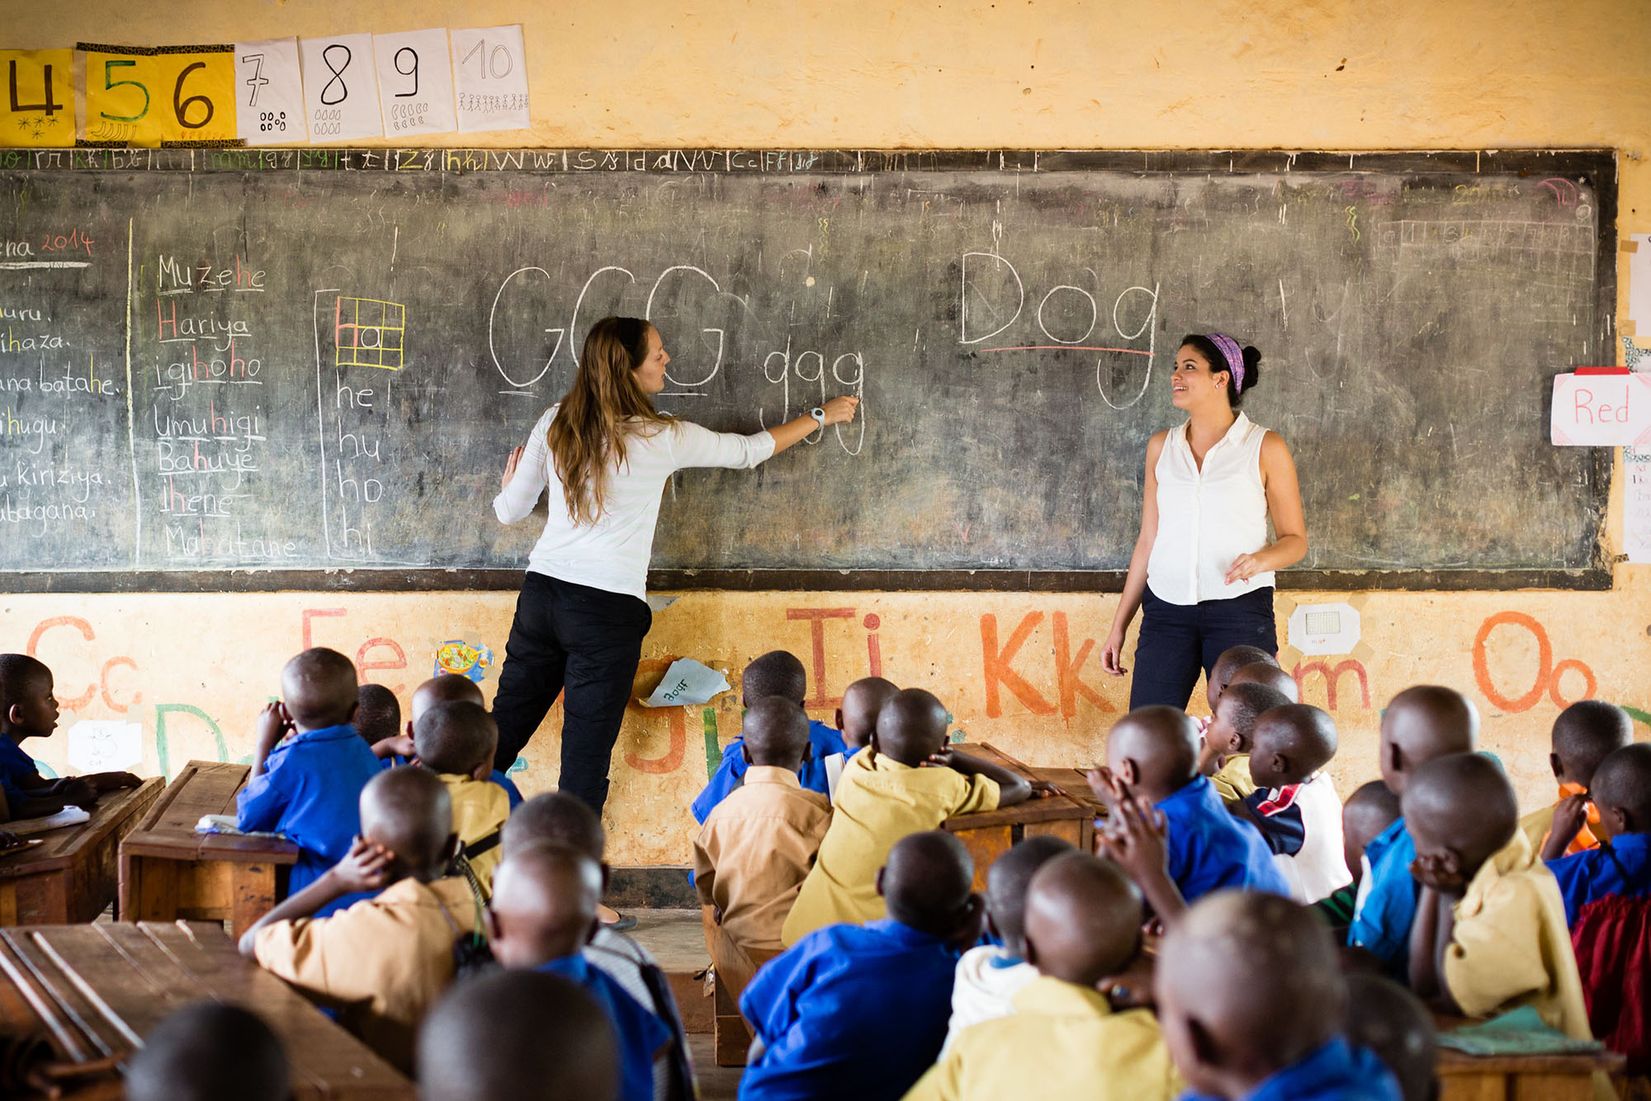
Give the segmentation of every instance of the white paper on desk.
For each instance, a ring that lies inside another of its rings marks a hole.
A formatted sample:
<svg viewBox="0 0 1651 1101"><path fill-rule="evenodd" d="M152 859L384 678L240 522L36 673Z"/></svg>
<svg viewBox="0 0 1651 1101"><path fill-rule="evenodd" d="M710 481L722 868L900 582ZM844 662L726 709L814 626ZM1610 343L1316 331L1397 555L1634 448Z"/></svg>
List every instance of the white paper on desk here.
<svg viewBox="0 0 1651 1101"><path fill-rule="evenodd" d="M730 684L722 673L692 658L681 658L672 663L652 695L640 702L647 707L691 706L706 703L720 693L729 690Z"/></svg>
<svg viewBox="0 0 1651 1101"><path fill-rule="evenodd" d="M1624 449L1625 497L1624 550L1629 563L1651 563L1651 449L1629 447Z"/></svg>
<svg viewBox="0 0 1651 1101"><path fill-rule="evenodd" d="M82 720L73 724L68 731L68 763L73 770L82 773L126 770L141 763L143 734L141 724L114 720Z"/></svg>
<svg viewBox="0 0 1651 1101"><path fill-rule="evenodd" d="M70 826L81 824L90 820L92 814L77 806L67 806L55 814L40 818L16 820L5 823L3 828L8 832L21 836L28 836Z"/></svg>

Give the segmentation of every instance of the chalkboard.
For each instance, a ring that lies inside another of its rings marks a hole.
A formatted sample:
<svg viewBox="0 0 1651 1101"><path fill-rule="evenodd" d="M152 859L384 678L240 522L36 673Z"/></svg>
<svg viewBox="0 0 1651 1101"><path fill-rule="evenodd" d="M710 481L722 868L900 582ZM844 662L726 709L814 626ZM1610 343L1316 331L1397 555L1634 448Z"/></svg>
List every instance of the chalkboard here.
<svg viewBox="0 0 1651 1101"><path fill-rule="evenodd" d="M0 582L12 589L511 586L540 525L499 526L489 509L503 458L566 387L588 325L613 311L653 318L674 357L660 408L718 429L752 431L799 414L826 394L861 394L863 417L753 471L684 471L667 489L655 551L655 585L1105 588L1117 585L1137 529L1145 441L1179 418L1168 401L1167 372L1181 334L1220 327L1264 349L1263 379L1246 410L1289 440L1301 470L1312 550L1295 581L1361 587L1599 585L1609 580L1599 543L1610 469L1604 453L1548 446L1545 399L1554 372L1613 361L1615 162L1608 152L1367 155L768 151L82 149L0 154Z"/></svg>

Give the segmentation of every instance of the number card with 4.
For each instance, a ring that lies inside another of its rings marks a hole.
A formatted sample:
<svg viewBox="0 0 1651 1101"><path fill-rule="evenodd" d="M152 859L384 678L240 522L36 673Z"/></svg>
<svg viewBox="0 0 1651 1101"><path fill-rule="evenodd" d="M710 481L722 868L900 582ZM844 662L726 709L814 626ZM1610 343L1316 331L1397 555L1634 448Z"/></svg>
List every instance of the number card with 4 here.
<svg viewBox="0 0 1651 1101"><path fill-rule="evenodd" d="M298 47L296 37L240 43L234 47L238 135L250 146L258 146L309 141Z"/></svg>
<svg viewBox="0 0 1651 1101"><path fill-rule="evenodd" d="M449 132L457 129L447 30L437 29L373 36L374 48L384 131L391 138L407 135Z"/></svg>
<svg viewBox="0 0 1651 1101"><path fill-rule="evenodd" d="M73 145L75 138L75 105L73 77L73 51L68 48L36 51L0 50L0 77L6 84L6 98L0 100L0 147L64 147Z"/></svg>
<svg viewBox="0 0 1651 1101"><path fill-rule="evenodd" d="M379 106L371 34L361 34L299 39L306 115L311 142L319 143L340 142L383 135L384 129Z"/></svg>
<svg viewBox="0 0 1651 1101"><path fill-rule="evenodd" d="M451 31L453 65L457 90L458 127L461 132L518 129L530 128L529 96L523 34L520 24L499 27L462 29Z"/></svg>

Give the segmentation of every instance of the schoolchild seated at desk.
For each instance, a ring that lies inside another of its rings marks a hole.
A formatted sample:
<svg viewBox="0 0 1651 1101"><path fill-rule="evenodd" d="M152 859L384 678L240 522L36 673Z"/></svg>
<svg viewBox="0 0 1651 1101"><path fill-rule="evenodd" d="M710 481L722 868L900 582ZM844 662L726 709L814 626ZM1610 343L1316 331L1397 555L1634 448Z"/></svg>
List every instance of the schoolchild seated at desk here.
<svg viewBox="0 0 1651 1101"><path fill-rule="evenodd" d="M493 872L500 860L501 830L511 811L507 792L489 779L499 734L493 718L479 703L449 702L429 706L415 723L415 752L421 766L435 773L447 787L452 800L453 826L463 846L464 855L485 896L490 895Z"/></svg>
<svg viewBox="0 0 1651 1101"><path fill-rule="evenodd" d="M1599 844L1594 828L1599 824L1598 807L1587 798L1598 765L1611 753L1633 742L1633 721L1621 707L1602 700L1589 699L1569 705L1556 717L1551 730L1550 764L1558 787L1558 800L1521 819L1520 826L1533 848L1547 859L1592 849ZM1550 852L1546 846L1558 816L1563 812L1568 833L1565 846Z"/></svg>
<svg viewBox="0 0 1651 1101"><path fill-rule="evenodd" d="M1256 786L1250 775L1249 764L1256 721L1263 712L1291 703L1287 697L1269 686L1255 683L1239 683L1231 686L1221 697L1204 731L1200 755L1200 773L1210 778L1224 802L1235 804L1254 792Z"/></svg>
<svg viewBox="0 0 1651 1101"><path fill-rule="evenodd" d="M213 1001L196 1001L170 1014L145 1037L142 1047L127 1061L124 1072L125 1101L220 1101L231 1097L239 1101L288 1101L291 1096L289 1063L280 1040L262 1018L247 1008Z"/></svg>
<svg viewBox="0 0 1651 1101"><path fill-rule="evenodd" d="M70 805L90 809L104 792L140 786L142 780L128 772L111 772L50 781L41 775L35 762L21 746L26 739L52 737L59 717L52 672L44 663L24 654L0 654L0 809L0 820L37 818L55 814Z"/></svg>
<svg viewBox="0 0 1651 1101"><path fill-rule="evenodd" d="M1256 790L1240 802L1241 811L1257 826L1290 885L1292 897L1306 905L1319 901L1347 883L1350 877L1345 866L1341 803L1329 774L1323 771L1335 754L1339 738L1329 714L1311 705L1284 704L1260 715L1253 730L1253 751L1247 762Z"/></svg>
<svg viewBox="0 0 1651 1101"><path fill-rule="evenodd" d="M406 730L406 746L409 756L415 753L414 737L416 725L428 709L438 704L463 702L485 707L484 697L479 686L468 678L457 674L443 673L423 681L413 693ZM484 777L503 789L508 797L510 810L514 810L524 799L515 783L506 774L490 764L488 776Z"/></svg>

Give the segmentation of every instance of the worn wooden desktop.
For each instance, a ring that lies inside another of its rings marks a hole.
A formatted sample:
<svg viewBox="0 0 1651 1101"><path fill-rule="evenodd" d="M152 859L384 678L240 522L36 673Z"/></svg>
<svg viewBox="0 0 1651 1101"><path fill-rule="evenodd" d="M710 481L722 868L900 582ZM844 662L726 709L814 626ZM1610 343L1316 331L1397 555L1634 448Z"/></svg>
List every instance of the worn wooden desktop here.
<svg viewBox="0 0 1651 1101"><path fill-rule="evenodd" d="M191 760L160 796L148 813L120 845L120 918L129 921L167 921L178 919L228 921L237 932L246 929L274 906L279 897L280 869L296 862L299 847L281 839L197 833L194 828L203 814L235 814L235 797L249 775L250 766Z"/></svg>
<svg viewBox="0 0 1651 1101"><path fill-rule="evenodd" d="M955 747L966 753L1005 767L1029 779L1053 784L1058 793L1001 810L958 816L943 822L944 829L955 834L974 858L976 889L984 890L986 873L991 863L1025 837L1048 835L1059 837L1085 852L1093 847L1093 821L1099 811L1076 769L1039 768L1027 765L987 743Z"/></svg>
<svg viewBox="0 0 1651 1101"><path fill-rule="evenodd" d="M1554 1055L1471 1055L1442 1047L1438 1049L1437 1075L1440 1086L1439 1101L1591 1101L1595 1097L1593 1076L1597 1071L1614 1078L1623 1074L1625 1057L1612 1052ZM1435 1015L1436 1028L1442 1033L1474 1022L1466 1018Z"/></svg>
<svg viewBox="0 0 1651 1101"><path fill-rule="evenodd" d="M26 851L0 858L0 925L91 922L117 898L117 852L122 837L131 831L161 793L162 780L152 777L137 787L102 794L88 822L31 835L42 842Z"/></svg>
<svg viewBox="0 0 1651 1101"><path fill-rule="evenodd" d="M186 1004L203 999L242 1005L258 1013L282 1040L292 1071L296 1099L413 1099L413 1084L278 979L241 957L221 925L182 922L21 927L0 931L0 1034L46 1034L57 1057L74 1064L128 1056L164 1017ZM108 1095L90 1083L67 1097Z"/></svg>

